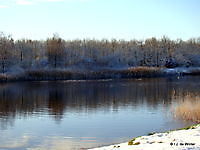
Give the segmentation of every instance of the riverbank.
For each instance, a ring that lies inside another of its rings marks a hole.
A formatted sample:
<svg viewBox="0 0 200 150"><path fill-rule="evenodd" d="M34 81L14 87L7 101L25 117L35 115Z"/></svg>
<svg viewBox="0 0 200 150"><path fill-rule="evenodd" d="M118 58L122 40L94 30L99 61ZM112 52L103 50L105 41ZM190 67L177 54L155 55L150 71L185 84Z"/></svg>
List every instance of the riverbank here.
<svg viewBox="0 0 200 150"><path fill-rule="evenodd" d="M61 70L63 69L49 70L32 70L24 72L17 72L19 73L11 72L5 73L0 74L0 82L15 81L30 81L57 80L80 80L109 79L113 79L134 78L144 78L155 77L172 76L193 75L200 75L200 69L199 67L181 68L173 68L169 69L169 68L147 67L131 67L127 68L115 68L93 69L90 68L86 69L69 69Z"/></svg>
<svg viewBox="0 0 200 150"><path fill-rule="evenodd" d="M116 144L108 146L98 148L90 149L91 150L199 150L200 148L200 124L198 125L197 125L181 129L173 131L171 131L163 133L155 133L150 134L147 136L143 136L135 138L134 138L128 142L119 144Z"/></svg>

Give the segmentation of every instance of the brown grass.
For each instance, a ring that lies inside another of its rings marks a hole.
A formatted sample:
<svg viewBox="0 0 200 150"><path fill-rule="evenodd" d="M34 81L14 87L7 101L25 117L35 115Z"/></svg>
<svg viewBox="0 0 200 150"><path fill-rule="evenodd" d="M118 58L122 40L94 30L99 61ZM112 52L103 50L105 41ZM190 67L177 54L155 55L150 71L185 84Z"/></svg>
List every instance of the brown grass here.
<svg viewBox="0 0 200 150"><path fill-rule="evenodd" d="M61 71L57 70L51 71L40 70L38 71L30 71L26 72L24 77L26 81L27 80L59 80L70 79L71 77L71 72L67 71Z"/></svg>
<svg viewBox="0 0 200 150"><path fill-rule="evenodd" d="M190 101L186 101L178 105L175 109L174 114L175 112L175 117L179 119L186 120L195 121L193 122L200 123L200 99L197 101L192 102Z"/></svg>
<svg viewBox="0 0 200 150"><path fill-rule="evenodd" d="M7 80L7 75L1 73L0 76L0 82L8 81Z"/></svg>
<svg viewBox="0 0 200 150"><path fill-rule="evenodd" d="M161 72L161 68L155 67L133 67L129 68L130 69L120 71L121 75L125 77L153 77L162 76L164 75L162 71Z"/></svg>
<svg viewBox="0 0 200 150"><path fill-rule="evenodd" d="M77 71L57 70L34 70L23 72L25 73L11 75L7 74L0 74L0 82L15 81L23 81L48 80L72 80L78 79L76 80L83 79L105 79L128 78L132 78L151 77L156 77L164 75L161 72L160 68L150 67L134 67L130 68L122 70L106 70L92 71L94 70L82 72Z"/></svg>

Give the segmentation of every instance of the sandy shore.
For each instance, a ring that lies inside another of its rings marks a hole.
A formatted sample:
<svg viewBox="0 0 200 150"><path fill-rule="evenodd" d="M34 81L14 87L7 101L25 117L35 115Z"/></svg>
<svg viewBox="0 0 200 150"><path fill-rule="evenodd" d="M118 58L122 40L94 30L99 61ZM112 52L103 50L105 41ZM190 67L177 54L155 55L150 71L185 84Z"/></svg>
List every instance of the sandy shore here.
<svg viewBox="0 0 200 150"><path fill-rule="evenodd" d="M198 125L196 126L191 127L188 129L184 129L173 131L168 132L164 133L156 133L152 135L146 136L137 137L131 141L124 143L107 146L98 148L90 149L91 150L200 150L200 125Z"/></svg>

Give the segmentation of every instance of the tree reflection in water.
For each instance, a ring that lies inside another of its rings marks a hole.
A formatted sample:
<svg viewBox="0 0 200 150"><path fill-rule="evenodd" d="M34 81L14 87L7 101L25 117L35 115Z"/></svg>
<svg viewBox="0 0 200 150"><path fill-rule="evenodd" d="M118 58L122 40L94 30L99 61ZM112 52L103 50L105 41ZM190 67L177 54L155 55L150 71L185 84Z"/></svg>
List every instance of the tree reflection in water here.
<svg viewBox="0 0 200 150"><path fill-rule="evenodd" d="M144 104L153 109L157 108L159 104L164 105L167 107L175 101L179 101L187 94L193 94L199 95L200 84L199 83L199 77L186 77L178 79L172 78L162 78L121 80L99 81L83 81L75 82L71 81L67 82L66 81L50 82L26 82L14 83L0 84L0 124L2 129L4 129L8 126L13 126L16 116L23 117L27 117L31 115L41 115L46 114L55 118L57 122L62 121L64 114L68 112L83 113L91 113L97 111L118 111L119 107L132 107L134 109Z"/></svg>

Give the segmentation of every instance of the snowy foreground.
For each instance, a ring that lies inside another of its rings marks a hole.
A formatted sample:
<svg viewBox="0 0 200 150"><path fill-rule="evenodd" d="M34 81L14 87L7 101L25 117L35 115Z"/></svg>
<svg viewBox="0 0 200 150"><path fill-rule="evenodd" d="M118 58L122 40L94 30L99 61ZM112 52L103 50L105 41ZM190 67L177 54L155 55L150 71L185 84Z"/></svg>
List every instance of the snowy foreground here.
<svg viewBox="0 0 200 150"><path fill-rule="evenodd" d="M89 150L200 150L200 125L197 125L197 126L187 130L181 130L173 131L166 133L157 133L153 135L148 136L144 136L136 138L132 143L134 145L128 145L128 142L114 145L97 148L91 149Z"/></svg>

